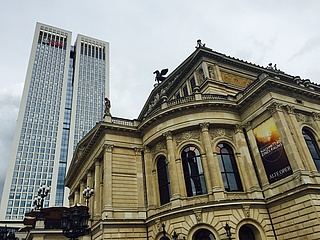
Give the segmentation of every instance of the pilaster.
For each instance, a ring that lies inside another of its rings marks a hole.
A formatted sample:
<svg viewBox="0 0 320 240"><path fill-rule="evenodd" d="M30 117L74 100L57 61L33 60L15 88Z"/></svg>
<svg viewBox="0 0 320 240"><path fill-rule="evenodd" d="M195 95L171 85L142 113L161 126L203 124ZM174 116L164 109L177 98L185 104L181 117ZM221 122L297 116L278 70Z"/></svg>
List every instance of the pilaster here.
<svg viewBox="0 0 320 240"><path fill-rule="evenodd" d="M94 197L93 195L94 201L93 210L94 210L93 214L94 216L94 220L99 220L99 219L101 216L101 195L100 191L101 177L102 173L101 172L101 164L99 160L100 159L96 159L94 165L95 163L94 179L95 177L94 186Z"/></svg>
<svg viewBox="0 0 320 240"><path fill-rule="evenodd" d="M280 135L281 141L283 142L284 148L285 150L292 168L293 172L300 170L303 170L304 168L302 161L297 149L295 142L291 133L290 128L287 121L285 116L282 110L282 104L275 102L274 102L267 108L270 112L271 113L276 125Z"/></svg>
<svg viewBox="0 0 320 240"><path fill-rule="evenodd" d="M104 168L103 170L104 172L103 177L104 175L103 182L103 218L113 218L112 207L112 153L113 145L105 144L103 148L104 150L103 158L104 164Z"/></svg>

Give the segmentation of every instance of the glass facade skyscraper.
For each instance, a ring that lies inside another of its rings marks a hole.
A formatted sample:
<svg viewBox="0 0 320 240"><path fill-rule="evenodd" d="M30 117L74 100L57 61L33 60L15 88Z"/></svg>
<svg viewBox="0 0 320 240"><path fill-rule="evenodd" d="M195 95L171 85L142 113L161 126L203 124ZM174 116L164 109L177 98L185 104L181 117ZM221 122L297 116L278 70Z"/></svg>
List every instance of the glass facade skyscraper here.
<svg viewBox="0 0 320 240"><path fill-rule="evenodd" d="M14 139L1 203L0 216L6 220L22 220L25 213L31 211L33 201L40 186L45 184L51 187L50 194L45 198L44 206L61 206L68 201L64 186L64 181L68 163L78 142L95 124L103 119L104 98L109 96L109 43L78 34L74 45L71 45L72 35L70 31L65 30L43 24L37 23L29 61Z"/></svg>

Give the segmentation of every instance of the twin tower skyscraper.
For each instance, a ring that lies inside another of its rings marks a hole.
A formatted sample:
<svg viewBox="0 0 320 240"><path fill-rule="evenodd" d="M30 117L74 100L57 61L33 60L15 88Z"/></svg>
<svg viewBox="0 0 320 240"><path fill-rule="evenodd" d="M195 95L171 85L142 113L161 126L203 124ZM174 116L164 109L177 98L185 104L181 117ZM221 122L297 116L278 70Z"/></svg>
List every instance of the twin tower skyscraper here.
<svg viewBox="0 0 320 240"><path fill-rule="evenodd" d="M34 36L16 128L1 202L0 216L5 220L22 220L25 213L32 210L33 201L37 194L38 188L43 184L51 187L50 194L45 198L44 206L59 206L66 205L67 193L65 192L64 181L69 162L72 158L73 153L79 140L98 122L103 120L104 110L104 98L109 97L109 43L78 34L74 45L71 44L72 38L72 32L47 25L37 22Z"/></svg>

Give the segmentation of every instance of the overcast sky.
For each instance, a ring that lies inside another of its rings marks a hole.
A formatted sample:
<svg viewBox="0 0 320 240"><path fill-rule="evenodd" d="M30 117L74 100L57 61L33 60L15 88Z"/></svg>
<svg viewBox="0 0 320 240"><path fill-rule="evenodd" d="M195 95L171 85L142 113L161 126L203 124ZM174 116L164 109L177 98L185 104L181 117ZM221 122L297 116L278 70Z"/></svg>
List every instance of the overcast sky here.
<svg viewBox="0 0 320 240"><path fill-rule="evenodd" d="M137 118L144 103L153 87L154 79L153 71L157 69L169 68L169 73L191 54L195 49L197 39L201 39L206 46L218 52L263 66L271 62L277 64L277 68L289 74L320 83L320 0L286 0L280 1L236 0L232 1L200 0L193 1L189 0L121 0L113 1L101 0L93 1L75 0L33 1L18 0L14 1L0 0L0 147L0 196L2 188L20 102L36 21L71 31L73 35L73 43L78 33L110 42L110 84L111 112L113 116L133 119Z"/></svg>

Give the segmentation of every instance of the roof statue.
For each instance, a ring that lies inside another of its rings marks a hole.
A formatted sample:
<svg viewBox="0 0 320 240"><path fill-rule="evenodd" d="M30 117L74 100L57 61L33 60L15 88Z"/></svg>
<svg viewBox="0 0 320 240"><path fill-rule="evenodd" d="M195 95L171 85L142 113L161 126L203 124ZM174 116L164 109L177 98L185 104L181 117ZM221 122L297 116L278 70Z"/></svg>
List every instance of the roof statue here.
<svg viewBox="0 0 320 240"><path fill-rule="evenodd" d="M111 106L110 100L107 98L105 98L105 104L104 113L104 117L107 116L111 116L110 110Z"/></svg>
<svg viewBox="0 0 320 240"><path fill-rule="evenodd" d="M198 39L197 42L197 44L196 48L205 47L205 44L201 42L201 39Z"/></svg>
<svg viewBox="0 0 320 240"><path fill-rule="evenodd" d="M154 71L153 74L156 74L155 81L157 81L159 83L165 80L167 78L163 76L166 75L168 71L168 68L165 69L162 69L160 73L159 70Z"/></svg>
<svg viewBox="0 0 320 240"><path fill-rule="evenodd" d="M277 64L274 64L272 67L272 63L269 63L267 67L266 68L274 71L278 71L281 69L277 69Z"/></svg>

